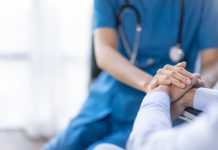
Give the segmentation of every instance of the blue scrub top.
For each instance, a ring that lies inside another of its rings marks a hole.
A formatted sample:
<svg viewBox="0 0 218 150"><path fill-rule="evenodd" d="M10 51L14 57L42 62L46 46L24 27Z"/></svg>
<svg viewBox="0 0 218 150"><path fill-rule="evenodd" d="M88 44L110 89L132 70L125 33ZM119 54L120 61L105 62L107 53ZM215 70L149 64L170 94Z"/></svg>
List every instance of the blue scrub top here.
<svg viewBox="0 0 218 150"><path fill-rule="evenodd" d="M130 0L130 3L136 7L140 13L142 24L142 31L140 40L139 51L137 58L139 62L145 62L146 59L153 58L155 61L153 65L147 67L141 68L146 72L154 75L158 69L163 67L166 64L174 64L169 57L169 49L177 43L177 37L181 10L180 5L180 0ZM93 84L87 100L79 116L80 120L79 122L87 122L99 119L110 113L119 120L126 121L133 121L136 115L142 100L145 94L118 81L106 72L103 71ZM197 56L200 51L209 48L218 47L218 14L217 10L218 6L216 0L184 0L185 4L184 9L184 14L182 34L182 47L185 51L185 55L184 59L187 63L187 69L193 72ZM124 4L124 0L95 0L94 3L94 27L95 29L107 27L117 30L116 16L116 12L119 7ZM123 16L124 28L129 42L131 46L133 45L135 30L135 19L129 11L127 10ZM120 39L119 32L118 34L119 37L118 42L118 49L123 56L128 57Z"/></svg>

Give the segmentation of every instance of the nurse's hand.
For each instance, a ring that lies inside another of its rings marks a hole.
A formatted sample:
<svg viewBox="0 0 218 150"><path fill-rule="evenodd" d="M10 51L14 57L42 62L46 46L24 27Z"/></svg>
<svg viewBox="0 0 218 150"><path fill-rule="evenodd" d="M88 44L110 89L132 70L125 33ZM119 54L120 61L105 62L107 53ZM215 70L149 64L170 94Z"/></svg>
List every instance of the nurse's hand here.
<svg viewBox="0 0 218 150"><path fill-rule="evenodd" d="M202 82L201 76L198 74L194 74L196 78L195 78L194 82L195 82L193 86L189 91L185 93L185 95L180 98L181 99L175 101L171 103L171 119L174 120L176 119L184 112L185 108L189 107L193 107L193 100L195 95L196 89L196 88L205 87L205 84L203 80ZM176 86L175 88L174 86L174 93L177 93L174 96L178 94L178 92L182 90L184 89L178 89L180 90L179 91L175 91L176 89L175 90Z"/></svg>
<svg viewBox="0 0 218 150"><path fill-rule="evenodd" d="M156 88L149 91L148 92L162 91L168 93L169 96L171 101L171 116L172 120L174 120L184 112L185 108L189 107L193 107L193 97L195 92L195 88L204 87L205 84L204 83L201 79L201 78L200 74L196 73L193 74L194 78L192 79L192 83L184 88L184 89L176 87L176 86L171 85L169 86L165 85L161 85Z"/></svg>
<svg viewBox="0 0 218 150"><path fill-rule="evenodd" d="M182 98L190 89L195 88L204 87L205 83L201 80L201 78L200 74L196 73L193 74L194 78L191 80L191 84L186 86L186 87L182 89L183 88L179 88L175 86L171 85L169 87L170 90L169 95L171 99L171 102L174 102L180 100L180 98Z"/></svg>
<svg viewBox="0 0 218 150"><path fill-rule="evenodd" d="M204 82L201 80L201 76L198 74L194 73L193 76L195 77L191 80L191 84L182 89L183 88L179 88L173 85L160 85L156 88L148 91L149 92L157 91L161 91L161 90L167 93L168 93L169 96L172 103L176 101L180 100L180 98L182 98L190 89L195 88L203 87L204 86Z"/></svg>
<svg viewBox="0 0 218 150"><path fill-rule="evenodd" d="M157 73L149 84L148 87L148 91L157 87L160 85L173 85L180 88L185 88L189 85L191 85L191 79L195 78L194 77L194 75L186 70L185 71L186 63L187 62L183 62L179 63L175 66L169 65L165 65L164 68L158 70Z"/></svg>

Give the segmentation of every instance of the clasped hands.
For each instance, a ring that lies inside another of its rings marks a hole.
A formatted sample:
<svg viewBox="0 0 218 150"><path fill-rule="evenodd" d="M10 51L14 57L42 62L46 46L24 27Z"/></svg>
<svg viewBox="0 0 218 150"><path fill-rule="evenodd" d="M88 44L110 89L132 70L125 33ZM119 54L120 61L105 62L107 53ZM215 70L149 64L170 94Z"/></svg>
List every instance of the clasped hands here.
<svg viewBox="0 0 218 150"><path fill-rule="evenodd" d="M148 86L147 92L162 91L168 93L169 96L171 101L171 116L172 120L174 120L184 112L185 108L189 107L193 107L193 101L195 93L196 88L203 87L205 85L201 78L201 75L197 73L191 73L186 70L185 71L186 64L185 62L181 62L174 66L168 65L164 66L164 68L157 71L157 73L151 81L149 85Z"/></svg>

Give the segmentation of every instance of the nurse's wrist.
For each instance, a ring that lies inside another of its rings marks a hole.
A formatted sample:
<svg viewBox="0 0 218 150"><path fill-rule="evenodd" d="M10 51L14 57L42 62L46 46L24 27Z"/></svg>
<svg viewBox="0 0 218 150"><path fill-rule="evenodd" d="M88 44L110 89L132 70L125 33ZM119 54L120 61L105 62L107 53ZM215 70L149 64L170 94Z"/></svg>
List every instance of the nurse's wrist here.
<svg viewBox="0 0 218 150"><path fill-rule="evenodd" d="M141 85L141 90L146 93L149 91L150 87L149 86L151 82L153 79L152 75L151 77L150 77L145 80L144 79L144 83L143 81Z"/></svg>

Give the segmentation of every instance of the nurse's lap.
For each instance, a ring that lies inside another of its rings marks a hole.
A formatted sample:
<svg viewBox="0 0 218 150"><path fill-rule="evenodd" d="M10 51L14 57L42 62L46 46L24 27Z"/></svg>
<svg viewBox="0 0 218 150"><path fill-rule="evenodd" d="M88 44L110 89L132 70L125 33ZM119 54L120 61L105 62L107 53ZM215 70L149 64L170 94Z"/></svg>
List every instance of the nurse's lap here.
<svg viewBox="0 0 218 150"><path fill-rule="evenodd" d="M99 144L101 145L97 145L93 150L125 150L121 148L112 144Z"/></svg>
<svg viewBox="0 0 218 150"><path fill-rule="evenodd" d="M115 150L119 150L123 148L125 148L127 139L128 139L130 132L130 130L126 128L127 129L120 129L120 131L114 132L113 132L107 136L98 141L97 141L87 148L86 150L96 150L96 148L100 148L103 150L106 150L101 148L115 148L114 149ZM114 150L112 149L110 149L110 150ZM108 144L105 144L106 143ZM115 149L116 148L118 149Z"/></svg>
<svg viewBox="0 0 218 150"><path fill-rule="evenodd" d="M101 121L91 123L91 124L82 125L78 126L74 126L74 124L72 121L69 125L66 130L65 130L60 134L49 142L44 148L44 150L83 150L85 149L97 141L101 139L110 133L110 127L106 121L105 120L101 120Z"/></svg>

